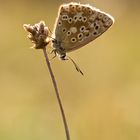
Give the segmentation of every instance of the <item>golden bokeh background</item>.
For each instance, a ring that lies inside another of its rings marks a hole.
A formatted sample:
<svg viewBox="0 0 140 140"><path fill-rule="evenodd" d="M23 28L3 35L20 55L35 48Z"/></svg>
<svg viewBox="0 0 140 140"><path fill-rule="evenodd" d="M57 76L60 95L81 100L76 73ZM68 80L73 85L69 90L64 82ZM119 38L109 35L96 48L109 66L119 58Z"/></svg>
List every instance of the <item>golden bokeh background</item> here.
<svg viewBox="0 0 140 140"><path fill-rule="evenodd" d="M82 48L69 54L78 64L83 71L85 75L83 76L76 72L74 67L70 61L61 61L56 58L51 62L52 68L56 77L68 122L72 140L140 140L140 26L139 10L140 0L81 0L80 3L88 3L102 10L111 14L115 19L115 24L109 30L96 40ZM52 31L53 27L56 18L59 5L63 3L70 2L69 0L14 0L10 1L6 0L4 1L0 1L0 59L0 140L65 140L65 135L60 112L48 70L41 50L30 49L31 43L26 37L27 33L23 30L23 24L28 23L33 24L38 22L43 19ZM48 52L51 50L49 45L48 47Z"/></svg>

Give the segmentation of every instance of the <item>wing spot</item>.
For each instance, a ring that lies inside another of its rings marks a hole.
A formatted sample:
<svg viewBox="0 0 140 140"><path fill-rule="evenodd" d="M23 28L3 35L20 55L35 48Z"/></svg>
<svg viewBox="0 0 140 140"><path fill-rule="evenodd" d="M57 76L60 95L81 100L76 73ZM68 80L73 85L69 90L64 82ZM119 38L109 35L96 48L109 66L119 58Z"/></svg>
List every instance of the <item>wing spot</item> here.
<svg viewBox="0 0 140 140"><path fill-rule="evenodd" d="M108 16L104 16L103 18L103 22L107 22L109 20Z"/></svg>
<svg viewBox="0 0 140 140"><path fill-rule="evenodd" d="M97 35L97 31L94 31L93 34L94 35L96 36Z"/></svg>
<svg viewBox="0 0 140 140"><path fill-rule="evenodd" d="M67 36L70 36L71 35L71 31L68 31L67 34Z"/></svg>
<svg viewBox="0 0 140 140"><path fill-rule="evenodd" d="M85 11L86 10L86 6L82 6L82 11Z"/></svg>
<svg viewBox="0 0 140 140"><path fill-rule="evenodd" d="M64 34L66 32L66 28L63 28L62 31Z"/></svg>
<svg viewBox="0 0 140 140"><path fill-rule="evenodd" d="M78 40L74 37L72 37L71 40L72 43L74 43Z"/></svg>
<svg viewBox="0 0 140 140"><path fill-rule="evenodd" d="M95 25L95 30L98 30L99 29L99 25L97 25L96 27Z"/></svg>
<svg viewBox="0 0 140 140"><path fill-rule="evenodd" d="M78 18L78 16L76 14L73 18L74 22L77 22Z"/></svg>
<svg viewBox="0 0 140 140"><path fill-rule="evenodd" d="M103 13L99 13L98 16L99 19L103 19L104 15Z"/></svg>
<svg viewBox="0 0 140 140"><path fill-rule="evenodd" d="M109 27L110 26L111 26L113 22L112 21L110 18L106 23L105 21L105 26Z"/></svg>
<svg viewBox="0 0 140 140"><path fill-rule="evenodd" d="M68 15L62 15L62 20L68 20Z"/></svg>
<svg viewBox="0 0 140 140"><path fill-rule="evenodd" d="M79 15L78 21L82 21L82 18L84 17L80 16Z"/></svg>
<svg viewBox="0 0 140 140"><path fill-rule="evenodd" d="M86 8L86 9L88 13L88 14L92 14L93 12L93 10L89 7Z"/></svg>
<svg viewBox="0 0 140 140"><path fill-rule="evenodd" d="M97 30L93 32L92 35L96 37L99 36L99 32Z"/></svg>
<svg viewBox="0 0 140 140"><path fill-rule="evenodd" d="M77 28L75 27L71 27L70 30L72 33L76 33L77 32Z"/></svg>
<svg viewBox="0 0 140 140"><path fill-rule="evenodd" d="M58 26L61 26L62 25L62 21L61 20L58 22Z"/></svg>
<svg viewBox="0 0 140 140"><path fill-rule="evenodd" d="M68 12L69 10L70 9L66 6L61 6L60 8L60 12L61 16L64 12Z"/></svg>
<svg viewBox="0 0 140 140"><path fill-rule="evenodd" d="M82 20L82 22L86 22L87 21L87 17L83 17Z"/></svg>
<svg viewBox="0 0 140 140"><path fill-rule="evenodd" d="M81 26L80 28L80 32L84 32L86 28L85 26Z"/></svg>
<svg viewBox="0 0 140 140"><path fill-rule="evenodd" d="M82 11L82 7L80 5L76 5L76 9L78 12Z"/></svg>
<svg viewBox="0 0 140 140"><path fill-rule="evenodd" d="M101 26L98 21L95 21L92 25L92 26L95 30L99 30Z"/></svg>
<svg viewBox="0 0 140 140"><path fill-rule="evenodd" d="M76 11L76 6L74 5L69 5L70 9L70 10L75 11Z"/></svg>
<svg viewBox="0 0 140 140"><path fill-rule="evenodd" d="M73 20L72 20L71 16L68 20L68 24L69 22L71 24Z"/></svg>
<svg viewBox="0 0 140 140"><path fill-rule="evenodd" d="M83 37L83 33L79 33L77 36L79 40L80 39Z"/></svg>
<svg viewBox="0 0 140 140"><path fill-rule="evenodd" d="M97 12L95 12L90 16L89 20L94 21L95 20L97 16Z"/></svg>

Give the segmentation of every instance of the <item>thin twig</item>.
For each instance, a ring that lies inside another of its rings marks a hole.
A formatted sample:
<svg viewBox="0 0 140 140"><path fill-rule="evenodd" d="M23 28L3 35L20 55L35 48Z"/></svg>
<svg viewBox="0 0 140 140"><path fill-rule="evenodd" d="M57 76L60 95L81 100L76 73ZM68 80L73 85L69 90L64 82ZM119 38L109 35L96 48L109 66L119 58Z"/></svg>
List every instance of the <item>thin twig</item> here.
<svg viewBox="0 0 140 140"><path fill-rule="evenodd" d="M43 50L44 56L48 67L49 71L52 81L55 91L56 96L57 98L61 113L63 122L64 124L65 131L67 140L70 140L70 136L68 127L65 115L62 103L60 97L58 90L56 81L53 73L51 67L48 57L47 52L46 54L46 49L44 46Z"/></svg>

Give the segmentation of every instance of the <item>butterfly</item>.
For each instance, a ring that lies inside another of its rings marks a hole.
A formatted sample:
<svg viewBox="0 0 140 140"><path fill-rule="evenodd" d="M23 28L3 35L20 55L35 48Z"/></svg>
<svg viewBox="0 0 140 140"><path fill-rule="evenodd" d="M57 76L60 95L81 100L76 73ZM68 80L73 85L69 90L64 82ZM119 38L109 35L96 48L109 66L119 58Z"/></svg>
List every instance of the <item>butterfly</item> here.
<svg viewBox="0 0 140 140"><path fill-rule="evenodd" d="M62 60L67 60L67 53L78 49L84 46L98 37L102 35L105 31L109 29L109 28L114 22L114 21L113 17L108 14L97 9L96 8L86 4L75 3L71 2L73 3L63 4L61 5L58 12L58 16L57 16L52 37L53 38L52 43L52 47L54 48L52 52L56 53L55 54L54 58L56 55ZM71 59L75 66L77 70L78 71L82 74L83 74L74 61L69 57L69 59Z"/></svg>

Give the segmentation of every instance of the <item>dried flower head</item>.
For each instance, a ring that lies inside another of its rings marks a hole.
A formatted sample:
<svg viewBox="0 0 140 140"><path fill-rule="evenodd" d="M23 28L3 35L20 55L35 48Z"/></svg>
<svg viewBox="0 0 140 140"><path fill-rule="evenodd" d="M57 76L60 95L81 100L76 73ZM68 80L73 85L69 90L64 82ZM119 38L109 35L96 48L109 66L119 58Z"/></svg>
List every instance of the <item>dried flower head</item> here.
<svg viewBox="0 0 140 140"><path fill-rule="evenodd" d="M41 49L47 46L47 45L50 41L51 39L48 37L49 31L48 27L46 26L44 21L40 21L40 22L32 26L33 25L28 24L24 24L23 26L25 30L29 33L27 37L31 40L33 44L33 48L37 49Z"/></svg>

